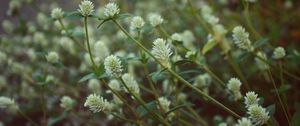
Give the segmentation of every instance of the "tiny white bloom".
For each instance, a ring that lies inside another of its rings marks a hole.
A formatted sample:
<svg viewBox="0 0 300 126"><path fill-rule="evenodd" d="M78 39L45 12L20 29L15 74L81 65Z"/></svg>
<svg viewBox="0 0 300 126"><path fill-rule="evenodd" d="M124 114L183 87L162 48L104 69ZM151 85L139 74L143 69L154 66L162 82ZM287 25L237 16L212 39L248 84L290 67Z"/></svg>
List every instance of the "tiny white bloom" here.
<svg viewBox="0 0 300 126"><path fill-rule="evenodd" d="M143 27L145 23L142 17L138 16L136 16L131 19L131 23L130 28L134 30L139 29L141 29Z"/></svg>
<svg viewBox="0 0 300 126"><path fill-rule="evenodd" d="M58 54L55 52L49 52L47 56L46 57L47 61L50 63L57 63L59 59L59 58Z"/></svg>
<svg viewBox="0 0 300 126"><path fill-rule="evenodd" d="M68 96L63 96L60 101L61 102L60 105L61 107L67 110L67 111L72 109L74 105L75 101L71 98Z"/></svg>
<svg viewBox="0 0 300 126"><path fill-rule="evenodd" d="M119 14L120 10L118 6L116 5L118 4L113 3L109 3L105 6L104 11L104 15L107 17L113 17L118 14Z"/></svg>
<svg viewBox="0 0 300 126"><path fill-rule="evenodd" d="M101 91L101 87L100 82L96 79L90 79L88 82L88 89L94 93L98 93L98 95Z"/></svg>
<svg viewBox="0 0 300 126"><path fill-rule="evenodd" d="M170 63L169 62L169 58L172 54L172 51L170 45L163 39L159 38L157 39L153 42L153 46L152 53L159 61L164 67L171 67Z"/></svg>
<svg viewBox="0 0 300 126"><path fill-rule="evenodd" d="M110 52L109 53L109 49L106 44L102 41L97 41L94 46L94 52L95 56L101 60L102 61L103 61L105 57L109 56Z"/></svg>
<svg viewBox="0 0 300 126"><path fill-rule="evenodd" d="M167 98L163 97L161 97L158 99L161 105L162 109L164 112L168 112L169 110L169 106L170 108L171 100L170 102ZM158 105L157 107L159 107Z"/></svg>
<svg viewBox="0 0 300 126"><path fill-rule="evenodd" d="M247 108L252 105L257 104L258 104L259 98L257 98L258 96L255 92L251 91L249 92L247 92L245 97L244 98L244 102Z"/></svg>
<svg viewBox="0 0 300 126"><path fill-rule="evenodd" d="M239 119L237 124L234 126L253 126L250 119L244 117L240 119Z"/></svg>
<svg viewBox="0 0 300 126"><path fill-rule="evenodd" d="M122 78L124 82L131 92L133 92L138 95L140 94L140 89L138 84L134 78L133 76L128 73L125 73L122 77ZM126 92L130 92L129 91L124 87Z"/></svg>
<svg viewBox="0 0 300 126"><path fill-rule="evenodd" d="M228 90L230 90L233 94L235 98L235 100L237 100L241 98L242 98L242 96L240 92L240 88L242 84L239 79L235 78L231 78L228 82L227 86Z"/></svg>
<svg viewBox="0 0 300 126"><path fill-rule="evenodd" d="M267 63L266 63L260 59L259 58L255 58L255 60L257 64L259 69L264 70L268 69L268 67L269 67ZM265 53L263 52L259 52L261 51L257 52L257 56L267 61L267 57Z"/></svg>
<svg viewBox="0 0 300 126"><path fill-rule="evenodd" d="M251 105L248 109L248 112L247 112L249 115L249 117L255 125L262 125L266 123L269 119L270 118L269 114L270 113L266 111L266 109L257 104L253 104L255 105Z"/></svg>
<svg viewBox="0 0 300 126"><path fill-rule="evenodd" d="M276 59L282 59L286 54L285 49L282 47L278 47L274 49L276 50L273 51L273 58Z"/></svg>
<svg viewBox="0 0 300 126"><path fill-rule="evenodd" d="M233 35L232 36L235 44L236 44L238 48L249 51L253 51L254 49L252 45L251 46L251 41L249 39L249 33L245 31L245 29L241 26L237 26L233 29L232 33L233 31Z"/></svg>
<svg viewBox="0 0 300 126"><path fill-rule="evenodd" d="M109 76L116 77L116 78L121 76L123 70L122 67L120 59L115 56L116 55L111 55L107 57L106 57L104 61L104 64L106 72Z"/></svg>
<svg viewBox="0 0 300 126"><path fill-rule="evenodd" d="M15 111L19 109L18 105L14 102L16 101L12 99L7 97L1 96L0 99L0 108L5 109L7 109L11 111Z"/></svg>
<svg viewBox="0 0 300 126"><path fill-rule="evenodd" d="M112 90L117 91L121 91L121 87L119 81L114 79L112 81L111 79L108 85Z"/></svg>
<svg viewBox="0 0 300 126"><path fill-rule="evenodd" d="M63 15L64 13L61 8L57 8L53 9L51 13L51 17L55 19L59 19L63 18Z"/></svg>
<svg viewBox="0 0 300 126"><path fill-rule="evenodd" d="M150 22L150 24L154 27L155 27L163 23L164 19L159 15L154 13L150 13L152 14L149 14L148 18Z"/></svg>
<svg viewBox="0 0 300 126"><path fill-rule="evenodd" d="M94 6L92 2L88 0L83 0L79 6L79 7L78 11L83 15L81 16L86 16L84 17L91 15L92 13L93 11L94 13Z"/></svg>
<svg viewBox="0 0 300 126"><path fill-rule="evenodd" d="M212 80L210 75L206 73L204 74L198 75L195 80L194 85L197 86L197 87L203 89L201 88L206 88L207 87L211 84Z"/></svg>
<svg viewBox="0 0 300 126"><path fill-rule="evenodd" d="M182 41L182 36L180 34L176 33L175 33L171 35L171 39L175 41Z"/></svg>
<svg viewBox="0 0 300 126"><path fill-rule="evenodd" d="M112 108L111 102L110 104L107 100L108 99L105 99L102 97L96 94L92 94L88 96L85 103L84 104L85 107L89 107L89 108L93 113L100 112L100 111L107 112L111 110Z"/></svg>

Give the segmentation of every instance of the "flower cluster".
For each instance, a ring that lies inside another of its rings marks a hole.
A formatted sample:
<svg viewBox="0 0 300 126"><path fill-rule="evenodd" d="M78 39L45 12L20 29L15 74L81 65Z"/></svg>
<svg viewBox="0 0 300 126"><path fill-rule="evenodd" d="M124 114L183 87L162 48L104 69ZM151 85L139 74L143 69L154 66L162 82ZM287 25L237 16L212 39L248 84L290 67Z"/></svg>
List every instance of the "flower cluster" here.
<svg viewBox="0 0 300 126"><path fill-rule="evenodd" d="M249 115L249 117L255 125L262 125L266 123L269 119L270 118L269 114L270 113L266 111L266 109L257 104L253 104L255 105L251 105L248 109L248 112L247 112Z"/></svg>
<svg viewBox="0 0 300 126"><path fill-rule="evenodd" d="M92 2L88 0L83 0L79 6L78 12L79 11L80 12L82 16L86 17L92 14L93 11L94 13L94 6Z"/></svg>
<svg viewBox="0 0 300 126"><path fill-rule="evenodd" d="M144 25L145 23L142 17L138 16L136 16L132 18L131 21L130 29L134 30L141 29Z"/></svg>
<svg viewBox="0 0 300 126"><path fill-rule="evenodd" d="M247 108L252 105L257 104L258 104L259 100L259 98L257 98L258 96L255 92L251 91L249 92L247 92L245 97L244 98L244 102Z"/></svg>
<svg viewBox="0 0 300 126"><path fill-rule="evenodd" d="M123 69L122 68L121 62L115 55L111 55L107 57L106 57L104 61L104 64L106 72L109 76L116 77L116 78L121 76L122 74Z"/></svg>
<svg viewBox="0 0 300 126"><path fill-rule="evenodd" d="M242 96L240 92L240 88L242 84L239 79L235 78L231 78L228 82L227 86L228 90L229 90L233 93L235 100L238 100L242 98Z"/></svg>
<svg viewBox="0 0 300 126"><path fill-rule="evenodd" d="M111 102L110 104L107 100L100 96L96 94L92 94L88 96L85 103L84 104L85 107L89 107L90 110L94 113L101 112L99 111L107 112L111 110L112 109Z"/></svg>
<svg viewBox="0 0 300 126"><path fill-rule="evenodd" d="M7 109L11 111L15 111L19 109L18 105L14 102L16 101L12 99L7 97L1 96L0 99L0 108Z"/></svg>
<svg viewBox="0 0 300 126"><path fill-rule="evenodd" d="M172 51L170 45L166 43L167 42L163 39L159 38L157 39L153 42L153 46L152 53L159 61L163 66L164 67L171 67L170 63L169 62L169 58L172 54Z"/></svg>
<svg viewBox="0 0 300 126"><path fill-rule="evenodd" d="M276 59L281 59L286 55L285 50L283 47L279 47L275 48L275 49L273 53L273 58Z"/></svg>
<svg viewBox="0 0 300 126"><path fill-rule="evenodd" d="M47 61L50 63L57 63L59 59L59 58L58 54L55 52L49 52L47 56L46 57Z"/></svg>
<svg viewBox="0 0 300 126"><path fill-rule="evenodd" d="M130 91L131 92L132 92L138 95L140 94L140 90L139 86L133 76L128 73L125 73L122 77L123 80L126 85ZM125 88L124 90L127 92L130 92Z"/></svg>
<svg viewBox="0 0 300 126"><path fill-rule="evenodd" d="M164 112L168 112L169 110L170 105L171 103L168 99L164 97L161 97L158 99L160 104L162 108L161 108Z"/></svg>
<svg viewBox="0 0 300 126"><path fill-rule="evenodd" d="M51 13L51 17L54 19L59 19L63 18L63 15L64 13L61 8L57 8L53 9Z"/></svg>
<svg viewBox="0 0 300 126"><path fill-rule="evenodd" d="M72 109L74 106L75 102L71 97L67 96L63 96L60 101L61 102L60 105L61 107L68 111Z"/></svg>
<svg viewBox="0 0 300 126"><path fill-rule="evenodd" d="M162 24L164 20L160 15L155 13L150 13L152 14L149 14L148 18L150 22L150 24L154 27L155 27Z"/></svg>
<svg viewBox="0 0 300 126"><path fill-rule="evenodd" d="M251 46L251 41L249 39L249 33L245 31L245 29L241 26L237 26L233 29L232 33L233 31L233 35L232 35L234 42L238 48L249 51L253 51L254 49L252 45Z"/></svg>
<svg viewBox="0 0 300 126"><path fill-rule="evenodd" d="M118 6L114 3L109 3L105 6L104 11L104 15L107 17L113 17L118 14L119 14L120 11Z"/></svg>

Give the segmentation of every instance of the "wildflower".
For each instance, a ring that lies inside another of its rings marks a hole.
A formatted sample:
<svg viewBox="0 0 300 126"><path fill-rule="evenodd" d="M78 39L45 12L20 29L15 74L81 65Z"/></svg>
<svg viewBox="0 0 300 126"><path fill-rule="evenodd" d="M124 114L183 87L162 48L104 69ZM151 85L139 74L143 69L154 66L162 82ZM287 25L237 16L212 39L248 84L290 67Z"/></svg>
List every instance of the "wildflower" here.
<svg viewBox="0 0 300 126"><path fill-rule="evenodd" d="M114 3L109 3L105 6L104 11L104 15L107 17L113 17L118 14L119 14L120 11L118 6Z"/></svg>
<svg viewBox="0 0 300 126"><path fill-rule="evenodd" d="M72 109L74 105L75 101L71 98L68 96L63 96L60 101L61 103L60 102L60 107L61 107L67 110L68 111Z"/></svg>
<svg viewBox="0 0 300 126"><path fill-rule="evenodd" d="M58 54L55 52L49 52L47 56L46 57L47 61L50 63L57 63L59 59L59 58Z"/></svg>
<svg viewBox="0 0 300 126"><path fill-rule="evenodd" d="M249 51L253 51L254 49L252 45L251 46L251 41L249 39L249 33L245 31L245 29L241 26L237 26L233 29L232 33L233 31L233 35L232 36L235 44L236 44L238 48Z"/></svg>
<svg viewBox="0 0 300 126"><path fill-rule="evenodd" d="M51 17L55 19L59 19L63 18L63 15L64 13L61 8L57 8L53 9L51 13Z"/></svg>
<svg viewBox="0 0 300 126"><path fill-rule="evenodd" d="M256 58L255 59L256 63L258 64L258 68L262 70L264 70L268 69L268 64L267 64L263 61L261 59L267 60L267 57L265 53L259 51L258 53L257 51L257 56L261 58L262 59Z"/></svg>
<svg viewBox="0 0 300 126"><path fill-rule="evenodd" d="M79 6L78 12L79 11L80 12L82 16L86 17L92 14L93 11L94 13L94 6L92 2L88 0L83 0Z"/></svg>
<svg viewBox="0 0 300 126"><path fill-rule="evenodd" d="M244 117L240 119L239 119L237 124L234 126L253 126L250 119Z"/></svg>
<svg viewBox="0 0 300 126"><path fill-rule="evenodd" d="M142 17L138 16L136 16L132 18L131 21L131 26L130 24L131 29L136 30L137 29L141 29L143 27L145 23Z"/></svg>
<svg viewBox="0 0 300 126"><path fill-rule="evenodd" d="M269 120L270 116L268 114L270 113L266 111L266 109L257 104L253 104L255 105L251 105L248 109L248 112L247 112L249 115L249 117L255 125L262 125L264 124Z"/></svg>
<svg viewBox="0 0 300 126"><path fill-rule="evenodd" d="M175 41L182 41L182 38L180 34L176 33L174 33L173 35L172 33L171 39Z"/></svg>
<svg viewBox="0 0 300 126"><path fill-rule="evenodd" d="M200 88L203 88L207 87L211 84L212 80L210 75L206 73L204 74L202 74L198 76L197 77L194 83L194 85Z"/></svg>
<svg viewBox="0 0 300 126"><path fill-rule="evenodd" d="M106 112L111 110L111 103L108 102L107 99L105 99L102 97L96 94L90 94L87 98L85 104L84 102L84 107L89 107L90 111L92 111L94 113L99 112L101 111Z"/></svg>
<svg viewBox="0 0 300 126"><path fill-rule="evenodd" d="M121 91L121 87L119 81L114 79L112 81L111 79L108 85L112 90L117 91Z"/></svg>
<svg viewBox="0 0 300 126"><path fill-rule="evenodd" d="M273 58L276 59L282 59L286 54L285 49L282 47L278 47L274 49L276 50L273 51Z"/></svg>
<svg viewBox="0 0 300 126"><path fill-rule="evenodd" d="M169 107L171 103L168 99L164 97L161 97L158 99L160 104L162 108L161 108L164 112L168 112L169 111Z"/></svg>
<svg viewBox="0 0 300 126"><path fill-rule="evenodd" d="M18 106L15 102L16 101L12 99L7 97L1 96L0 99L0 108L5 109L7 108L9 110L14 111L18 110L19 107Z"/></svg>
<svg viewBox="0 0 300 126"><path fill-rule="evenodd" d="M116 56L112 55L111 55L107 57L106 57L104 61L104 64L106 72L109 76L116 77L120 77L122 73L123 69L122 68L121 61Z"/></svg>
<svg viewBox="0 0 300 126"><path fill-rule="evenodd" d="M97 41L94 46L94 52L95 56L101 60L102 60L109 55L109 49L103 41Z"/></svg>
<svg viewBox="0 0 300 126"><path fill-rule="evenodd" d="M4 20L2 23L2 27L4 31L8 33L12 33L14 30L14 26L12 22L8 20Z"/></svg>
<svg viewBox="0 0 300 126"><path fill-rule="evenodd" d="M164 67L171 67L170 63L169 62L169 58L172 54L172 52L169 44L167 44L165 40L160 38L156 39L153 43L153 46L152 53L159 61L163 66Z"/></svg>
<svg viewBox="0 0 300 126"><path fill-rule="evenodd" d="M154 27L155 27L163 23L164 19L159 15L154 13L150 14L149 14L148 18L150 22L150 24Z"/></svg>
<svg viewBox="0 0 300 126"><path fill-rule="evenodd" d="M228 91L229 89L232 93L233 91L233 94L235 98L235 100L237 100L241 98L242 96L240 92L240 88L242 84L239 79L235 78L231 78L228 83L227 85Z"/></svg>
<svg viewBox="0 0 300 126"><path fill-rule="evenodd" d="M258 104L259 98L257 98L258 96L255 92L251 91L249 92L247 92L245 97L244 98L244 102L247 108L252 105L257 104Z"/></svg>
<svg viewBox="0 0 300 126"><path fill-rule="evenodd" d="M92 91L94 93L100 93L101 87L101 86L98 80L96 79L90 79L88 82L88 89Z"/></svg>
<svg viewBox="0 0 300 126"><path fill-rule="evenodd" d="M122 77L122 78L124 82L131 92L132 92L138 95L140 94L140 89L135 79L134 78L134 77L127 73L125 73ZM126 89L125 90L126 92L130 92Z"/></svg>

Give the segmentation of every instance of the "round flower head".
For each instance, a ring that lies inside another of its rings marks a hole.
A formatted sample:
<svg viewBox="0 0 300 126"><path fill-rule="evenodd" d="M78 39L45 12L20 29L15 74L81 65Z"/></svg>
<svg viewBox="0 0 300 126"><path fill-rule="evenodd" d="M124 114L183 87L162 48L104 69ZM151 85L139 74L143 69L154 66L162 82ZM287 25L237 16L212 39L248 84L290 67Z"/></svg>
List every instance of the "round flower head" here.
<svg viewBox="0 0 300 126"><path fill-rule="evenodd" d="M109 76L116 77L116 78L121 76L123 70L122 68L121 61L116 56L112 55L109 56L105 58L107 59L104 60L104 64L106 72Z"/></svg>
<svg viewBox="0 0 300 126"><path fill-rule="evenodd" d="M95 94L92 94L88 96L84 105L85 107L89 107L90 110L94 113L99 112L101 111L106 112L111 110L111 105L107 100L100 96Z"/></svg>
<svg viewBox="0 0 300 126"><path fill-rule="evenodd" d="M253 126L250 119L244 117L240 119L239 119L237 124L234 126Z"/></svg>
<svg viewBox="0 0 300 126"><path fill-rule="evenodd" d="M111 89L117 91L121 91L121 87L119 81L114 79L112 81L111 79L108 85Z"/></svg>
<svg viewBox="0 0 300 126"><path fill-rule="evenodd" d="M60 101L61 101L60 106L68 111L69 110L71 110L73 108L75 101L71 98L68 96L63 96Z"/></svg>
<svg viewBox="0 0 300 126"><path fill-rule="evenodd" d="M159 61L164 67L171 67L170 63L169 62L169 58L172 54L172 51L169 44L167 44L165 40L160 38L156 39L153 43L153 46L152 53Z"/></svg>
<svg viewBox="0 0 300 126"><path fill-rule="evenodd" d="M233 31L233 35L232 36L235 44L236 44L238 48L249 51L253 51L254 49L252 45L251 46L251 41L249 39L249 33L245 31L245 29L241 26L237 26L233 29L232 33Z"/></svg>
<svg viewBox="0 0 300 126"><path fill-rule="evenodd" d="M268 69L268 64L265 63L265 62L258 58L255 58L255 60L257 64L259 69L264 70ZM259 51L258 53L257 51L257 56L265 60L267 60L267 57L265 53Z"/></svg>
<svg viewBox="0 0 300 126"><path fill-rule="evenodd" d="M235 78L231 78L228 83L227 85L228 91L229 89L232 93L233 92L235 99L236 100L240 99L241 97L242 99L242 96L240 92L240 88L242 84L239 79Z"/></svg>
<svg viewBox="0 0 300 126"><path fill-rule="evenodd" d="M202 74L197 77L194 83L194 85L200 88L204 88L209 86L211 84L212 80L210 75L206 73L204 74Z"/></svg>
<svg viewBox="0 0 300 126"><path fill-rule="evenodd" d="M107 17L113 17L118 14L119 14L120 11L118 6L114 3L109 3L105 6L104 11L104 15Z"/></svg>
<svg viewBox="0 0 300 126"><path fill-rule="evenodd" d="M100 82L96 79L90 79L88 82L88 89L92 91L94 93L100 93L101 91L101 87Z"/></svg>
<svg viewBox="0 0 300 126"><path fill-rule="evenodd" d="M244 102L247 108L252 105L257 104L258 104L259 98L257 98L258 96L255 92L251 91L249 92L247 92L245 97L244 98Z"/></svg>
<svg viewBox="0 0 300 126"><path fill-rule="evenodd" d="M79 6L78 12L79 11L80 12L82 16L86 17L92 14L93 11L94 13L94 6L92 2L88 0L83 0Z"/></svg>
<svg viewBox="0 0 300 126"><path fill-rule="evenodd" d="M130 24L131 29L136 30L137 29L141 29L143 27L145 23L142 17L138 16L136 16L132 18L131 21L131 26Z"/></svg>
<svg viewBox="0 0 300 126"><path fill-rule="evenodd" d="M123 80L125 84L126 84L130 91L135 93L135 94L139 95L140 91L140 90L139 86L134 78L134 77L127 73L125 73L122 77ZM125 87L125 91L128 92L130 92L126 89Z"/></svg>
<svg viewBox="0 0 300 126"><path fill-rule="evenodd" d="M174 33L173 35L172 33L171 39L175 41L182 41L182 36L180 34L176 33Z"/></svg>
<svg viewBox="0 0 300 126"><path fill-rule="evenodd" d="M19 107L18 106L13 99L7 97L1 96L0 99L0 108L5 109L7 109L11 111L16 111Z"/></svg>
<svg viewBox="0 0 300 126"><path fill-rule="evenodd" d="M102 62L103 59L109 55L109 49L103 41L97 41L94 46L94 52L97 58L99 58Z"/></svg>
<svg viewBox="0 0 300 126"><path fill-rule="evenodd" d="M273 53L273 58L276 59L282 59L286 54L285 49L282 47L279 47L275 48L275 49Z"/></svg>
<svg viewBox="0 0 300 126"><path fill-rule="evenodd" d="M55 52L49 52L47 56L46 57L47 61L50 63L57 63L59 59L59 58L58 54Z"/></svg>
<svg viewBox="0 0 300 126"><path fill-rule="evenodd" d="M161 97L158 99L161 105L162 109L164 112L168 112L169 111L169 107L171 103L168 99L164 97ZM158 105L158 107L159 107L159 106Z"/></svg>
<svg viewBox="0 0 300 126"><path fill-rule="evenodd" d="M59 19L63 18L63 15L64 13L61 8L57 8L53 9L51 13L51 17L55 19Z"/></svg>
<svg viewBox="0 0 300 126"><path fill-rule="evenodd" d="M151 14L149 14L148 18L150 22L150 24L154 27L155 27L163 23L164 20L163 19L160 15L153 13Z"/></svg>
<svg viewBox="0 0 300 126"><path fill-rule="evenodd" d="M270 113L266 111L266 109L257 104L253 104L255 105L251 105L248 109L248 112L247 112L249 115L249 117L255 125L262 125L264 124L269 120L270 116L268 114Z"/></svg>

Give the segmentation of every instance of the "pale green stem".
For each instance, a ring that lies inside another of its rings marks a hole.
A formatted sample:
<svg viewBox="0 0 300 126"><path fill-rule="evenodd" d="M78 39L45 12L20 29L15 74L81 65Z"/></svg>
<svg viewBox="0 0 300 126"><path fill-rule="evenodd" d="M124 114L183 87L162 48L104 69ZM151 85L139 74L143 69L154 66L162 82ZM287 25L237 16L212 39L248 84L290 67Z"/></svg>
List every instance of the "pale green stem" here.
<svg viewBox="0 0 300 126"><path fill-rule="evenodd" d="M261 37L258 33L253 26L253 23L252 25L251 20L249 14L249 3L244 1L243 6L244 4L245 9L244 12L246 20L246 23L250 30L252 32L256 39L260 39Z"/></svg>
<svg viewBox="0 0 300 126"><path fill-rule="evenodd" d="M209 27L207 27L209 26L205 24L207 23L203 22L203 21L196 11L194 7L193 8L193 4L191 0L188 0L188 3L191 9L192 9L192 13L195 18L201 25L208 34L213 32L211 30Z"/></svg>
<svg viewBox="0 0 300 126"><path fill-rule="evenodd" d="M97 67L94 61L94 60L91 50L90 45L88 32L87 19L89 17L84 17L84 21L85 33L87 43L88 51L90 58L91 61L93 66L94 71L98 70L97 69L96 67Z"/></svg>
<svg viewBox="0 0 300 126"><path fill-rule="evenodd" d="M282 86L286 85L284 84L283 71L283 66L282 61L279 61L280 70L280 74L281 86ZM287 109L288 118L291 118L291 113L290 115L289 108L287 102L286 94L283 93L282 96L283 96L283 100L285 105L286 111Z"/></svg>

